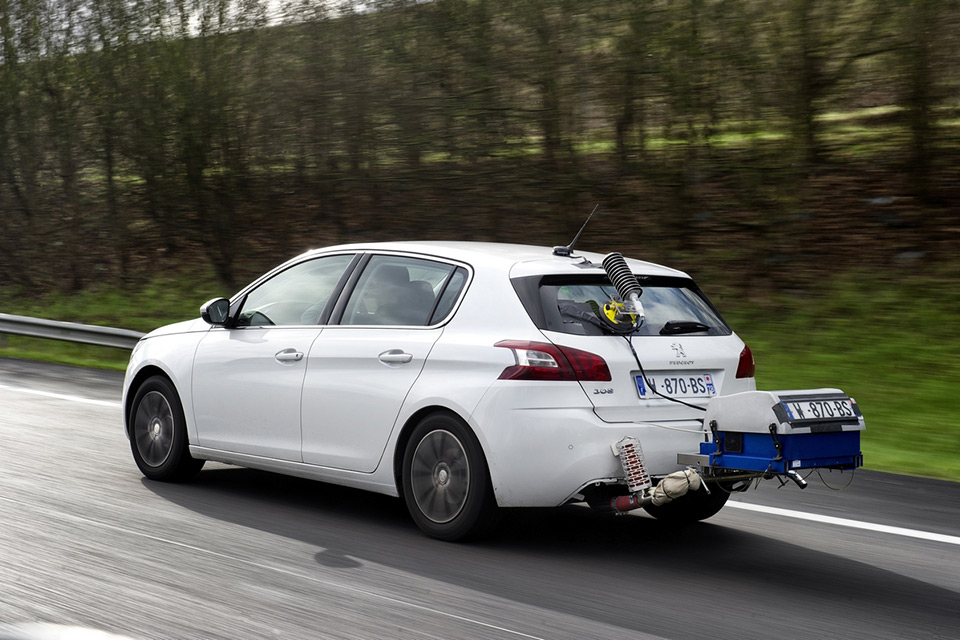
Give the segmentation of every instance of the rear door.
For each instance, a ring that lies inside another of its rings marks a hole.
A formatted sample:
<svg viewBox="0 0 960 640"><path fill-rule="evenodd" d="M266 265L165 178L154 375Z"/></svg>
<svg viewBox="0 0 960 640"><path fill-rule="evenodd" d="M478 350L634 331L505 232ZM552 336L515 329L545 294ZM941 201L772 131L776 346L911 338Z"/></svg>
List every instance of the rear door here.
<svg viewBox="0 0 960 640"><path fill-rule="evenodd" d="M433 346L443 331L441 324L449 310L448 300L455 299L466 278L466 270L454 264L404 255L373 255L365 266L350 296L335 313L340 324L328 326L314 343L308 358L302 404L302 456L305 463L362 472L373 472L378 465L405 398L419 375Z"/></svg>

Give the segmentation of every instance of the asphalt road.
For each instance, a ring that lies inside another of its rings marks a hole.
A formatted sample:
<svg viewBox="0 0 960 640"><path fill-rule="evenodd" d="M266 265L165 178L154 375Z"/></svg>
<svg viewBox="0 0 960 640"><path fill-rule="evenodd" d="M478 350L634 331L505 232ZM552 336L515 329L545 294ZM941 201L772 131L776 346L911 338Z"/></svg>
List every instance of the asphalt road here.
<svg viewBox="0 0 960 640"><path fill-rule="evenodd" d="M743 495L708 522L675 531L642 514L609 519L578 507L514 513L495 536L479 544L448 544L423 537L396 500L318 483L210 464L194 484L172 485L144 481L134 464L121 429L118 374L0 359L0 623L46 622L84 626L136 638L404 638L508 639L717 638L960 638L960 484L859 471L846 491L826 490L814 474L806 491L772 482ZM826 478L833 485L845 485L849 475Z"/></svg>

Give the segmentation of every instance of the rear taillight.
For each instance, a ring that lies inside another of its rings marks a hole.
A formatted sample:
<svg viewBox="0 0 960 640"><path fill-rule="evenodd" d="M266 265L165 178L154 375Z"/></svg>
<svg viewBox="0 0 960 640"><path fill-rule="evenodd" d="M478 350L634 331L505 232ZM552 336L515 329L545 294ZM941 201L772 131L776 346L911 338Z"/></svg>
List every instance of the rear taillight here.
<svg viewBox="0 0 960 640"><path fill-rule="evenodd" d="M547 343L505 340L497 343L493 346L510 349L513 353L517 363L508 367L500 374L499 379L603 381L612 380L608 366L600 356L581 350Z"/></svg>
<svg viewBox="0 0 960 640"><path fill-rule="evenodd" d="M745 345L740 355L736 374L736 378L751 378L755 376L755 362L751 351L748 346Z"/></svg>

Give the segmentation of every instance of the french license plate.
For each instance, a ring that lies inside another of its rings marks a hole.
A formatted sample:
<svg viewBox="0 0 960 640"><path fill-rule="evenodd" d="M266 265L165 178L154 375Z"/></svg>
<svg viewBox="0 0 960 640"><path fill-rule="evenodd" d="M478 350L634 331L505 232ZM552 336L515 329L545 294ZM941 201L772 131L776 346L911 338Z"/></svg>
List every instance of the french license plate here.
<svg viewBox="0 0 960 640"><path fill-rule="evenodd" d="M645 377L639 373L635 373L635 382L640 397L646 399L662 395L670 397L691 398L708 398L716 396L717 392L712 374L703 372L648 372Z"/></svg>
<svg viewBox="0 0 960 640"><path fill-rule="evenodd" d="M790 421L813 420L833 420L857 417L853 401L849 398L837 398L835 399L820 399L784 400L780 403L786 407Z"/></svg>

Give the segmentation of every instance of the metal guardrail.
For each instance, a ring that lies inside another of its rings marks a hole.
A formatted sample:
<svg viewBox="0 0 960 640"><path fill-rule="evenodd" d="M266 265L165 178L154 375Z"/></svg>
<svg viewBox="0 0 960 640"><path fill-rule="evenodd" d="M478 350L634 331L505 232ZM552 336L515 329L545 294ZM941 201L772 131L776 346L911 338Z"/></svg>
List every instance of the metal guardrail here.
<svg viewBox="0 0 960 640"><path fill-rule="evenodd" d="M0 336L7 334L52 339L126 349L131 349L144 334L136 331L68 322L57 321L0 313Z"/></svg>

